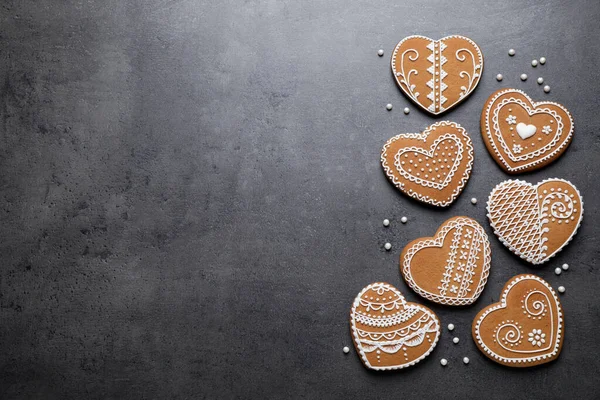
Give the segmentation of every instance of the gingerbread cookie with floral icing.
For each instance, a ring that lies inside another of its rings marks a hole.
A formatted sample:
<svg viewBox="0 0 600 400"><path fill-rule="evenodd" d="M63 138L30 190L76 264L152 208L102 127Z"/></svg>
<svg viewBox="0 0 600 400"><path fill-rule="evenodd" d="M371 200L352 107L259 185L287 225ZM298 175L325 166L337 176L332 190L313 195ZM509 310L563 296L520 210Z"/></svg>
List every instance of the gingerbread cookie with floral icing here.
<svg viewBox="0 0 600 400"><path fill-rule="evenodd" d="M429 126L423 133L412 133L400 134L388 140L382 149L381 162L386 175L394 185L410 197L429 204L444 207L452 203L460 193L469 179L473 161L473 148L471 140L464 128L454 122L442 121Z"/></svg>
<svg viewBox="0 0 600 400"><path fill-rule="evenodd" d="M398 85L407 96L424 110L434 115L442 113L452 108L468 97L478 84L483 70L483 58L480 48L471 39L457 35L451 35L438 40L434 40L423 36L409 36L400 41L394 49L391 60L391 66L394 77Z"/></svg>
<svg viewBox="0 0 600 400"><path fill-rule="evenodd" d="M389 370L400 369L414 365L430 354L437 344L440 333L440 323L438 317L428 308L418 304L407 302L399 291L391 285L379 282L368 285L360 292L354 301L351 311L350 320L351 332L355 347L360 356L363 363L367 368L375 370Z"/></svg>
<svg viewBox="0 0 600 400"><path fill-rule="evenodd" d="M561 304L555 292L547 282L537 276L524 274L513 277L504 287L499 303L492 304L479 312L473 321L472 330L472 336L477 346L487 357L496 362L511 367L528 367L550 362L558 357L562 348L564 333L564 319Z"/></svg>
<svg viewBox="0 0 600 400"><path fill-rule="evenodd" d="M538 169L550 163L560 156L567 148L572 138L574 126L572 117L566 108L558 103L548 102L535 102L521 90L513 89L502 89L492 94L488 99L483 109L481 117L481 132L487 148L494 159L506 172L514 174Z"/></svg>
<svg viewBox="0 0 600 400"><path fill-rule="evenodd" d="M427 299L441 304L462 306L472 304L479 296L483 290L488 278L491 259L490 245L487 235L482 227L473 219L466 217L453 217L442 224L433 237L416 239L408 244L402 252L400 259L400 270L408 285L417 293Z"/></svg>
<svg viewBox="0 0 600 400"><path fill-rule="evenodd" d="M489 220L494 232L505 246L522 258L533 264L541 264L546 262L568 244L577 231L583 216L583 203L580 193L574 185L565 180L556 178L546 180L535 185L519 180L508 180L501 183L493 189L488 200L487 208Z"/></svg>

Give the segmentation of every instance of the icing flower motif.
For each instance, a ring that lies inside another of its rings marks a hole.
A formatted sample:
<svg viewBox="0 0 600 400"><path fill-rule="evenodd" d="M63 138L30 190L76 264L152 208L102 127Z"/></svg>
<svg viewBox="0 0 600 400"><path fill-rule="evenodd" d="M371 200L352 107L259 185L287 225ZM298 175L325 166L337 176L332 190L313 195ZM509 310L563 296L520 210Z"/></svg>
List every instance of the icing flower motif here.
<svg viewBox="0 0 600 400"><path fill-rule="evenodd" d="M546 334L542 333L542 329L533 329L531 333L529 333L528 337L529 335L528 341L531 342L532 346L536 346L540 347L545 341Z"/></svg>
<svg viewBox="0 0 600 400"><path fill-rule="evenodd" d="M549 126L544 126L542 130L543 133L547 135L548 134L552 132L552 128Z"/></svg>
<svg viewBox="0 0 600 400"><path fill-rule="evenodd" d="M456 285L452 285L450 289L450 292L455 293L457 293L458 287Z"/></svg>
<svg viewBox="0 0 600 400"><path fill-rule="evenodd" d="M517 144L516 143L513 147L513 153L518 154L520 154L521 153L523 149L521 145Z"/></svg>
<svg viewBox="0 0 600 400"><path fill-rule="evenodd" d="M465 271L465 263L461 262L458 262L458 267L456 268L460 271Z"/></svg>
<svg viewBox="0 0 600 400"><path fill-rule="evenodd" d="M465 235L464 237L468 239L468 238L472 238L471 237L472 232L470 230L466 230Z"/></svg>
<svg viewBox="0 0 600 400"><path fill-rule="evenodd" d="M506 120L509 125L516 124L516 117L512 115L509 115L506 119Z"/></svg>
<svg viewBox="0 0 600 400"><path fill-rule="evenodd" d="M455 273L454 281L459 282L461 282L462 275L458 273Z"/></svg>
<svg viewBox="0 0 600 400"><path fill-rule="evenodd" d="M460 255L459 259L465 259L466 261L467 257L467 251L464 251L460 250Z"/></svg>

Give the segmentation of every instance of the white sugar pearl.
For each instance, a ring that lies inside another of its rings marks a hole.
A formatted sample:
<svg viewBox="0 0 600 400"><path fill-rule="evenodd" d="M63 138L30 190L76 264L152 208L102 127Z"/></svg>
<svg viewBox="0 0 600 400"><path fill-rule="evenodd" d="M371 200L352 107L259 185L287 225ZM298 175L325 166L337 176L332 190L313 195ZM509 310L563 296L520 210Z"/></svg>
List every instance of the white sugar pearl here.
<svg viewBox="0 0 600 400"><path fill-rule="evenodd" d="M401 219L401 221L403 224L407 223L408 220L407 217L403 216Z"/></svg>
<svg viewBox="0 0 600 400"><path fill-rule="evenodd" d="M343 352L346 354L348 354L350 350L349 347L345 346L344 348L343 346Z"/></svg>
<svg viewBox="0 0 600 400"><path fill-rule="evenodd" d="M454 324L450 323L447 327L449 331L455 330L453 329L455 328Z"/></svg>
<svg viewBox="0 0 600 400"><path fill-rule="evenodd" d="M538 63L538 61L534 59L531 63L532 67L537 67Z"/></svg>
<svg viewBox="0 0 600 400"><path fill-rule="evenodd" d="M443 358L443 359L440 360L440 364L443 366L445 366L449 363L448 362L447 360Z"/></svg>
<svg viewBox="0 0 600 400"><path fill-rule="evenodd" d="M528 76L527 78L527 74L521 74L520 77L521 80L523 81L527 80Z"/></svg>
<svg viewBox="0 0 600 400"><path fill-rule="evenodd" d="M388 111L392 110L393 107L391 103L388 103L386 106L386 108Z"/></svg>
<svg viewBox="0 0 600 400"><path fill-rule="evenodd" d="M379 49L377 53L380 57L384 55L384 51L383 49Z"/></svg>
<svg viewBox="0 0 600 400"><path fill-rule="evenodd" d="M562 273L562 269L558 267L556 268L555 269L555 273L556 275L560 275Z"/></svg>
<svg viewBox="0 0 600 400"><path fill-rule="evenodd" d="M458 337L454 337L453 339L453 343L456 344L460 343L459 342L459 338Z"/></svg>
<svg viewBox="0 0 600 400"><path fill-rule="evenodd" d="M383 225L386 227L387 227L391 224L390 223L389 219L384 219L383 221Z"/></svg>
<svg viewBox="0 0 600 400"><path fill-rule="evenodd" d="M539 61L542 65L546 63L546 59L545 57L541 57Z"/></svg>
<svg viewBox="0 0 600 400"><path fill-rule="evenodd" d="M547 86L544 86L543 90L545 91L543 92L549 93L550 91L550 86L546 85Z"/></svg>
<svg viewBox="0 0 600 400"><path fill-rule="evenodd" d="M503 79L503 75L501 74L497 74L496 77L497 81L502 81Z"/></svg>
<svg viewBox="0 0 600 400"><path fill-rule="evenodd" d="M477 204L477 199L476 198L472 198L471 201L472 204Z"/></svg>
<svg viewBox="0 0 600 400"><path fill-rule="evenodd" d="M537 82L539 85L543 84L544 80L542 77L538 77L537 80Z"/></svg>
<svg viewBox="0 0 600 400"><path fill-rule="evenodd" d="M410 113L410 109L407 107L405 107L403 111L405 113L403 114L408 114Z"/></svg>
<svg viewBox="0 0 600 400"><path fill-rule="evenodd" d="M567 271L569 269L569 265L566 263L562 265L562 269L565 271Z"/></svg>
<svg viewBox="0 0 600 400"><path fill-rule="evenodd" d="M558 290L560 293L564 293L566 290L564 286L560 286L559 285Z"/></svg>
<svg viewBox="0 0 600 400"><path fill-rule="evenodd" d="M508 52L509 56L513 56L515 55L515 51L514 49L510 49Z"/></svg>
<svg viewBox="0 0 600 400"><path fill-rule="evenodd" d="M389 251L392 247L393 246L389 243L385 243L384 247L385 249L385 250Z"/></svg>
<svg viewBox="0 0 600 400"><path fill-rule="evenodd" d="M463 359L463 363L466 364L468 364L470 360L469 359L468 357L464 357Z"/></svg>

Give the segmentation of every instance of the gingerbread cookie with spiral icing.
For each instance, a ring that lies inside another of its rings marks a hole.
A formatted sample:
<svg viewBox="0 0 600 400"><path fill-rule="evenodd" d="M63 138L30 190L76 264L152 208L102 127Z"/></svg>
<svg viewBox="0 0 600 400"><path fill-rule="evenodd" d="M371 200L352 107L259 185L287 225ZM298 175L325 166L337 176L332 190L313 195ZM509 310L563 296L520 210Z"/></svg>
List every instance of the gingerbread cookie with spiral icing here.
<svg viewBox="0 0 600 400"><path fill-rule="evenodd" d="M350 324L354 345L365 367L375 370L392 370L405 368L414 365L429 355L436 345L440 334L440 322L437 316L428 308L419 304L407 302L399 291L390 284L378 282L369 285L362 290L355 299L350 313Z"/></svg>
<svg viewBox="0 0 600 400"><path fill-rule="evenodd" d="M480 80L483 69L483 55L478 45L470 39L459 35L454 35L435 40L423 36L413 35L405 38L398 43L393 52L391 60L391 66L394 77L398 85L405 95L424 110L434 115L442 113L452 108L468 97L477 86Z"/></svg>
<svg viewBox="0 0 600 400"><path fill-rule="evenodd" d="M430 126L421 133L408 133L400 134L388 140L382 149L381 160L382 166L386 175L395 186L408 196L418 200L432 205L444 207L450 205L460 194L470 176L473 160L473 148L471 140L465 129L458 124L448 121L441 121Z"/></svg>

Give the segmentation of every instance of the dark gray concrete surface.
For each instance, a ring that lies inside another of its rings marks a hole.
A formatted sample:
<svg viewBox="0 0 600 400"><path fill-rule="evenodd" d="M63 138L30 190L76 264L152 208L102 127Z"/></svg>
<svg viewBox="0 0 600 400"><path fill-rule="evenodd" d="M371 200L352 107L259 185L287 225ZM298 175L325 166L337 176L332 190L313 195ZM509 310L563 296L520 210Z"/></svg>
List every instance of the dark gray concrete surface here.
<svg viewBox="0 0 600 400"><path fill-rule="evenodd" d="M53 399L138 398L301 398L598 399L600 388L600 282L598 237L600 114L600 2L590 1L262 1L56 1L6 0L0 6L0 397ZM404 244L417 237L431 235L442 221L457 214L474 217L486 227L493 245L490 282L475 305L459 309L429 304L445 324L452 322L461 341L455 346L447 329L431 356L412 369L384 374L367 372L354 351L345 356L341 347L351 344L347 317L354 296L368 283L383 280L396 285L410 301L423 301L402 282L396 261ZM523 89L536 99L549 99L566 105L574 115L576 130L572 145L557 163L521 177L534 182L553 176L571 180L581 190L585 204L584 222L574 241L550 263L534 269L511 254L492 234L485 216L485 200L494 185L507 178L486 151L479 133L479 113L488 94L503 86ZM552 364L528 370L514 370L492 363L477 350L470 336L471 319L482 307L497 300L502 286L513 274L535 272L555 286L565 285L566 336L561 357ZM473 174L462 196L447 210L432 209L406 198L386 181L379 164L379 151L386 139L400 132L414 132L439 119L455 120L471 133L476 151ZM438 119L424 114L406 100L392 79L388 61L395 44L410 33L436 37L460 33L477 41L485 56L485 71L478 88L465 103ZM553 89L547 96L534 80L541 75ZM567 261L572 269L558 277L552 270ZM548 64L533 69L530 60L545 55ZM386 217L393 221L387 230L380 222ZM388 253L382 247L387 240L395 247ZM447 368L440 367L439 358L449 359ZM516 48L516 57L506 55L509 48ZM531 78L520 82L523 71ZM468 355L468 367L459 360Z"/></svg>

